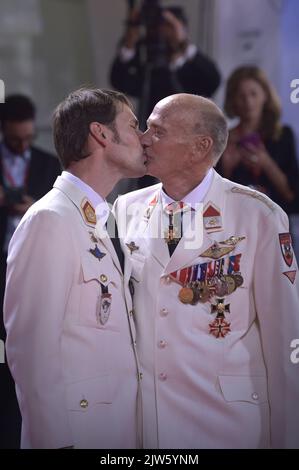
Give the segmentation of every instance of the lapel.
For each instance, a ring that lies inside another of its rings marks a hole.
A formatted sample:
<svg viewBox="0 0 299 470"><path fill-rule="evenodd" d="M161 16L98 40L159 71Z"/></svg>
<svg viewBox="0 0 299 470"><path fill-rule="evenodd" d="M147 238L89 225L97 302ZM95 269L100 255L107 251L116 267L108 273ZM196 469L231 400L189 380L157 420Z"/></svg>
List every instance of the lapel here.
<svg viewBox="0 0 299 470"><path fill-rule="evenodd" d="M96 221L96 213L90 201L86 197L84 193L77 187L69 181L68 181L61 176L59 176L56 180L53 187L64 193L71 201L76 207L86 227L92 229L92 231L99 240L99 242L104 246L111 256L114 263L116 267L122 275L122 272L118 258L113 245L109 237L110 236L106 236L106 232L103 227L100 221Z"/></svg>
<svg viewBox="0 0 299 470"><path fill-rule="evenodd" d="M169 262L170 257L167 245L163 238L162 213L161 194L160 190L158 194L158 200L155 206L152 211L151 216L147 224L143 233L143 242L145 242L147 246L147 249L160 265L165 268Z"/></svg>

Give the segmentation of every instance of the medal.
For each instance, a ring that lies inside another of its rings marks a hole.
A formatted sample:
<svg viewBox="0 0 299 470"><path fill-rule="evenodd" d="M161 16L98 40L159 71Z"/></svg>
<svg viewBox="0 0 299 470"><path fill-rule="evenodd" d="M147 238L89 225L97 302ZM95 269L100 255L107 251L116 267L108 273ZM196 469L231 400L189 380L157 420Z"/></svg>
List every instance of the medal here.
<svg viewBox="0 0 299 470"><path fill-rule="evenodd" d="M220 258L225 255L231 252L234 248L234 246L230 246L222 247L217 244L219 243L214 243L214 244L198 256L203 257L207 257L209 258L216 259Z"/></svg>
<svg viewBox="0 0 299 470"><path fill-rule="evenodd" d="M197 288L198 292L199 302L204 303L205 303L209 300L210 296L210 291L208 286L204 284L200 283L202 284Z"/></svg>
<svg viewBox="0 0 299 470"><path fill-rule="evenodd" d="M98 241L98 240L95 236L93 232L90 231L89 233L90 235L91 241L96 244Z"/></svg>
<svg viewBox="0 0 299 470"><path fill-rule="evenodd" d="M236 284L233 276L231 275L225 275L221 278L223 278L226 285L226 291L227 289L226 295L230 295L232 293L236 290Z"/></svg>
<svg viewBox="0 0 299 470"><path fill-rule="evenodd" d="M244 281L243 277L239 274L234 274L233 277L236 284L236 286L237 288L241 286L242 285Z"/></svg>
<svg viewBox="0 0 299 470"><path fill-rule="evenodd" d="M226 335L231 331L230 326L230 322L226 321L223 317L219 318L216 318L213 322L209 324L210 329L209 332L211 334L216 338L225 338Z"/></svg>
<svg viewBox="0 0 299 470"><path fill-rule="evenodd" d="M218 243L226 245L236 246L239 242L240 241L244 240L246 237L242 236L244 237L230 236L232 237L228 237L230 238L224 241Z"/></svg>
<svg viewBox="0 0 299 470"><path fill-rule="evenodd" d="M219 297L225 296L227 291L227 286L225 282L221 279L217 279L215 286L215 294Z"/></svg>
<svg viewBox="0 0 299 470"><path fill-rule="evenodd" d="M194 296L192 288L188 287L184 287L180 289L179 294L179 298L182 303L187 304L191 303L193 299L193 295Z"/></svg>
<svg viewBox="0 0 299 470"><path fill-rule="evenodd" d="M106 257L106 253L102 253L98 247L96 244L94 249L90 248L89 251L90 253L100 261L101 261L101 260L105 255Z"/></svg>
<svg viewBox="0 0 299 470"><path fill-rule="evenodd" d="M200 298L200 293L198 287L199 286L194 285L192 288L193 292L193 299L191 303L192 305L196 305L199 302Z"/></svg>
<svg viewBox="0 0 299 470"><path fill-rule="evenodd" d="M224 298L220 299L217 299L217 303L211 305L211 314L217 313L217 314L216 318L221 317L225 317L224 313L230 313L230 304L226 304L225 306L224 299Z"/></svg>
<svg viewBox="0 0 299 470"><path fill-rule="evenodd" d="M102 293L100 297L99 298L97 309L97 322L101 324L101 325L105 325L109 319L112 300L112 295L107 292L106 293Z"/></svg>
<svg viewBox="0 0 299 470"><path fill-rule="evenodd" d="M131 256L133 252L139 250L139 246L136 245L134 241L129 242L131 243L126 243L126 245L129 249L130 251Z"/></svg>

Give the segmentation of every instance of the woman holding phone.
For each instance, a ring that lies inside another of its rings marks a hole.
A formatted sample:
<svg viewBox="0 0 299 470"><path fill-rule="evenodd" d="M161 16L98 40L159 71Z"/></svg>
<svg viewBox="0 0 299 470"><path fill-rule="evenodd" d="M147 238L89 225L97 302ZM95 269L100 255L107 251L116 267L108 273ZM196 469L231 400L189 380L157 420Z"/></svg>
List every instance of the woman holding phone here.
<svg viewBox="0 0 299 470"><path fill-rule="evenodd" d="M239 118L239 123L230 132L228 145L217 167L218 171L225 177L242 184L250 186L266 194L283 208L288 214L299 212L298 190L299 174L296 155L294 135L290 127L282 125L280 121L281 111L279 99L262 70L255 66L242 66L234 71L228 79L224 107L229 118Z"/></svg>

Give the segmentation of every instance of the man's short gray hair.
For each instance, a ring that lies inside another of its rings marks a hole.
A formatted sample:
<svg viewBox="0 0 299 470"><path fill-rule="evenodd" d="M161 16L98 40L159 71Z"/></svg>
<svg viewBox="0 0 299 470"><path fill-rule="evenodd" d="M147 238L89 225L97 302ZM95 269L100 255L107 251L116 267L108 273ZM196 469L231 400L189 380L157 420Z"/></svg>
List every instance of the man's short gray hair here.
<svg viewBox="0 0 299 470"><path fill-rule="evenodd" d="M226 119L223 113L214 102L206 98L202 98L202 105L199 110L198 117L194 126L194 132L201 135L201 134L205 133L211 137L213 141L213 154L214 166L218 161L226 148L228 137L228 127Z"/></svg>

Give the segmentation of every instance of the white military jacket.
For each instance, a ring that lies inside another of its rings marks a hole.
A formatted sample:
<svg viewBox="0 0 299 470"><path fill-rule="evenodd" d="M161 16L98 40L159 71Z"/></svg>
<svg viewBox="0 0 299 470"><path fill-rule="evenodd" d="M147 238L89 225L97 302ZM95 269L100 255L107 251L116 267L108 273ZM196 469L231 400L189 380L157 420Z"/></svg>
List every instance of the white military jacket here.
<svg viewBox="0 0 299 470"><path fill-rule="evenodd" d="M114 207L126 237L122 243L128 260L133 264L132 276L135 292L133 300L137 333L137 346L142 372L144 440L145 448L238 448L299 447L299 365L291 362L291 342L299 336L299 279L296 261L292 251L287 215L267 197L255 191L222 178L213 170L212 184L203 201L204 208L200 215L203 225L203 239L187 249L185 234L171 257L164 239L153 235L161 217L161 184L130 193L118 199ZM190 302L196 280L206 286L216 280L218 284L218 295L212 287L208 290L210 300ZM124 215L128 210L130 215L125 222Z"/></svg>
<svg viewBox="0 0 299 470"><path fill-rule="evenodd" d="M81 191L70 182L59 176L51 191L29 209L15 232L9 247L5 307L5 323L7 331L6 347L8 362L16 384L17 394L22 416L22 448L59 448L67 446L78 448L134 448L140 445L140 435L137 428L138 370L135 347L135 328L132 318L132 308L128 282L131 270L128 263L123 277L118 259L110 238L100 239L97 232L94 208Z"/></svg>

